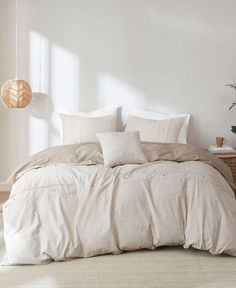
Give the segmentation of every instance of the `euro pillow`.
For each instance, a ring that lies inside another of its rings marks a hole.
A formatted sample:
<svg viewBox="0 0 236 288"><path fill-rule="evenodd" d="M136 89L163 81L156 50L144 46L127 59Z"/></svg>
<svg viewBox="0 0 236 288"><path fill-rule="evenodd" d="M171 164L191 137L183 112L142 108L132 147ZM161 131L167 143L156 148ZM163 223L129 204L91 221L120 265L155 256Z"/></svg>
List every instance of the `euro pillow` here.
<svg viewBox="0 0 236 288"><path fill-rule="evenodd" d="M76 116L87 117L101 117L110 115L117 114L118 109L120 109L120 107L118 106L109 106L107 107L106 107L99 109L88 112L80 111L67 111L63 109L60 109L60 114L72 115Z"/></svg>
<svg viewBox="0 0 236 288"><path fill-rule="evenodd" d="M139 131L140 133L140 138L142 142L150 142L171 143L178 143L178 139L180 131L185 119L186 118L182 117L172 119L156 120L146 119L129 115L128 118L126 127L125 131Z"/></svg>
<svg viewBox="0 0 236 288"><path fill-rule="evenodd" d="M184 121L179 133L178 138L178 142L176 143L181 143L186 144L187 142L188 129L189 125L190 115L188 114L172 114L166 113L154 112L136 109L134 109L130 115L146 119L157 120L171 119L180 118L184 118Z"/></svg>
<svg viewBox="0 0 236 288"><path fill-rule="evenodd" d="M75 114L67 114L61 113L59 114L61 119L62 127L62 144L65 145L80 143L86 143L97 142L96 133L101 132L106 132L117 131L117 107L112 109L104 109L105 113L102 113L102 110L99 110L87 113L85 112L79 112Z"/></svg>
<svg viewBox="0 0 236 288"><path fill-rule="evenodd" d="M104 165L110 167L114 167L119 165L130 164L142 164L147 162L146 156L142 150L140 140L139 132L134 131L132 132L117 132L101 133L97 133L97 136L102 148L103 155L104 161Z"/></svg>

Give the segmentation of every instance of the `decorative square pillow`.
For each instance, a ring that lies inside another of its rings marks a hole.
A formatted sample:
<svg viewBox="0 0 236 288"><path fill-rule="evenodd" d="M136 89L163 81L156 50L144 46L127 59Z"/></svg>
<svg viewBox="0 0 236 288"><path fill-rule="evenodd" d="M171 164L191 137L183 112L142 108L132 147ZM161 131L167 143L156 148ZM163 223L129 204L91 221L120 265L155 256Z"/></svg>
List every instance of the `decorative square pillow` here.
<svg viewBox="0 0 236 288"><path fill-rule="evenodd" d="M147 162L146 157L142 150L140 141L139 132L134 130L133 132L119 132L101 133L97 133L97 136L102 148L104 163L105 166L114 167L119 165L130 164L142 164Z"/></svg>
<svg viewBox="0 0 236 288"><path fill-rule="evenodd" d="M188 128L189 124L190 116L189 114L172 114L166 113L154 112L136 109L134 109L130 115L146 119L157 120L173 119L180 118L184 118L184 121L179 133L178 138L178 143L181 143L186 144L187 142Z"/></svg>
<svg viewBox="0 0 236 288"><path fill-rule="evenodd" d="M178 143L178 139L180 131L185 119L184 117L174 118L173 119L157 120L146 119L134 116L129 115L128 118L126 127L125 131L139 131L140 133L140 138L142 142L150 142L173 143Z"/></svg>
<svg viewBox="0 0 236 288"><path fill-rule="evenodd" d="M62 125L62 143L63 145L79 143L86 143L97 142L96 133L101 132L106 132L117 131L117 113L118 107L112 107L110 108L106 108L86 113L87 112L79 112L71 114L59 113Z"/></svg>

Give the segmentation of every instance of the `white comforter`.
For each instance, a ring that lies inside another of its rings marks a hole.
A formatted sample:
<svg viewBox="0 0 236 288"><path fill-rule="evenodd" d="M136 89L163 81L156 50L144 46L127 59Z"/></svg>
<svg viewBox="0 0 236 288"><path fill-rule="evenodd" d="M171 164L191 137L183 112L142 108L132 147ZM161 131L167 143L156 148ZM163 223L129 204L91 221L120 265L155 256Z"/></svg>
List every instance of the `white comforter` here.
<svg viewBox="0 0 236 288"><path fill-rule="evenodd" d="M212 254L225 253L236 256L236 203L233 191L221 173L229 173L224 165L220 172L211 166L215 159L210 157L209 164L199 161L191 161L183 160L184 154L178 155L178 151L170 146L163 146L172 156L157 155L161 161L155 161L142 165L126 165L114 168L105 168L101 162L99 150L93 151L86 161L62 160L47 161L43 164L41 154L32 159L33 165L23 165L22 171L16 173L18 179L13 186L10 199L6 203L4 207L4 235L7 253L5 263L12 264L39 264L69 259L77 257L88 257L108 253L116 253L139 249L154 249L159 246L166 245L183 245L186 249L190 246L204 250L209 250ZM147 158L157 157L152 147L146 150ZM162 158L171 159L171 157L179 161L163 161ZM76 156L81 157L83 150L80 146L80 153ZM215 161L219 167L224 164ZM188 149L189 156L192 148ZM204 154L203 160L208 157ZM229 180L232 175L228 174Z"/></svg>

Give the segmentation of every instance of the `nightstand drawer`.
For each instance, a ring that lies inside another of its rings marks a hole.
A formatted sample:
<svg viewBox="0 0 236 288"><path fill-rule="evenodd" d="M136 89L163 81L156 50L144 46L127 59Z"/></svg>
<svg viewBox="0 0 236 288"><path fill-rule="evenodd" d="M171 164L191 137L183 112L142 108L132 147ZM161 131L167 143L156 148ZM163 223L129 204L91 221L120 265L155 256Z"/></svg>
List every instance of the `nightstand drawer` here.
<svg viewBox="0 0 236 288"><path fill-rule="evenodd" d="M235 185L236 183L236 157L231 157L233 158L219 158L223 160L225 164L227 164L230 168L234 179Z"/></svg>
<svg viewBox="0 0 236 288"><path fill-rule="evenodd" d="M234 180L234 181L236 185L236 153L215 153L214 155L218 158L220 159L226 164L230 167Z"/></svg>

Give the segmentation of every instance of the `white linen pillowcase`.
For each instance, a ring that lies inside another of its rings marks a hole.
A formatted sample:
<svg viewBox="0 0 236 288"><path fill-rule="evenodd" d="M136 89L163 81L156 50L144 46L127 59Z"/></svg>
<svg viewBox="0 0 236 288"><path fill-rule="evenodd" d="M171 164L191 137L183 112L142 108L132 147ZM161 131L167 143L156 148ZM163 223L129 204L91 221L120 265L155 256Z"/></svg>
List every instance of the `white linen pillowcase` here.
<svg viewBox="0 0 236 288"><path fill-rule="evenodd" d="M114 167L119 165L130 164L142 164L147 162L146 156L142 150L139 133L138 131L133 131L131 132L117 132L101 133L97 133L97 137L101 145L103 154L104 161L104 165L110 167Z"/></svg>
<svg viewBox="0 0 236 288"><path fill-rule="evenodd" d="M62 127L62 144L65 145L79 143L86 143L97 142L96 133L101 132L106 132L117 131L117 111L119 107L109 107L107 108L101 109L90 112L75 112L72 114L68 114L60 113L59 115L61 119Z"/></svg>
<svg viewBox="0 0 236 288"><path fill-rule="evenodd" d="M177 118L184 117L185 119L179 133L178 138L178 143L181 143L186 144L187 142L188 129L189 125L190 118L190 114L174 114L155 112L136 109L135 109L128 115L130 115L147 119L156 120L173 119Z"/></svg>
<svg viewBox="0 0 236 288"><path fill-rule="evenodd" d="M184 117L180 117L172 119L157 120L147 119L130 115L129 114L125 131L139 131L140 133L140 138L142 142L150 142L173 143L177 143L180 130L182 126L185 119Z"/></svg>
<svg viewBox="0 0 236 288"><path fill-rule="evenodd" d="M89 117L100 117L109 115L113 114L117 114L118 109L122 108L119 106L109 106L107 107L106 107L99 109L87 112L83 111L70 111L62 109L60 109L59 114L74 115L74 116Z"/></svg>

